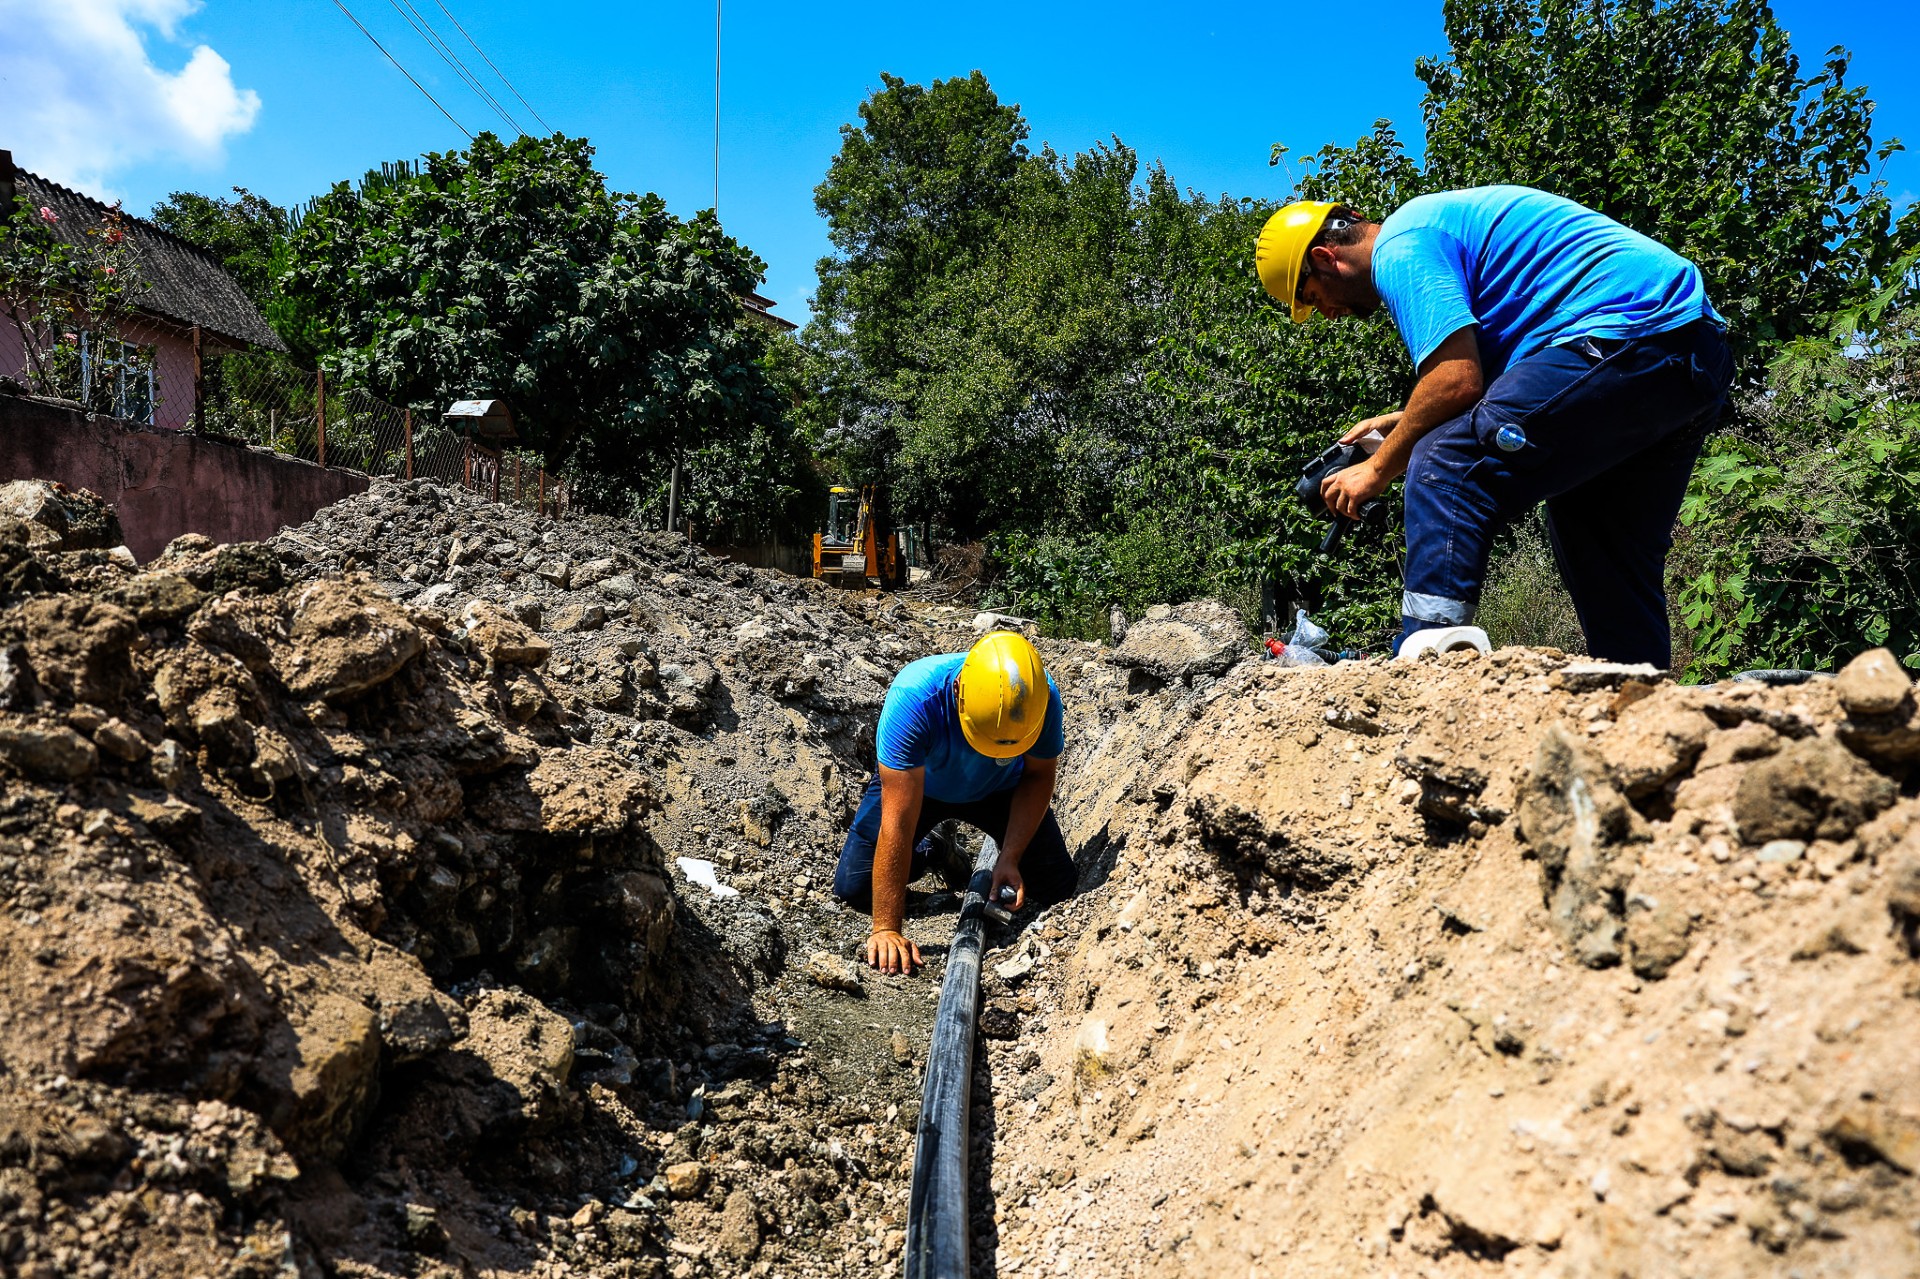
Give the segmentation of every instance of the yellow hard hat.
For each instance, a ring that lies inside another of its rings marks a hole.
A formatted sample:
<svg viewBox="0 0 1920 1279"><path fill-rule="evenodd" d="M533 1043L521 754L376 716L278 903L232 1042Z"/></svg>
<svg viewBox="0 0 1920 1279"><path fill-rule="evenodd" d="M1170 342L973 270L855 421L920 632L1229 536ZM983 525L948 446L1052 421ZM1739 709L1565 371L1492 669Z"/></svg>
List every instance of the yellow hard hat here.
<svg viewBox="0 0 1920 1279"><path fill-rule="evenodd" d="M1330 212L1339 206L1333 201L1298 201L1282 207L1268 219L1256 240L1255 253L1256 270L1263 285L1272 296L1288 305L1293 321L1304 322L1312 315L1312 308L1298 301L1298 290L1302 269L1309 245L1320 230Z"/></svg>
<svg viewBox="0 0 1920 1279"><path fill-rule="evenodd" d="M994 759L1011 759L1025 754L1037 742L1049 710L1050 694L1041 659L1033 644L1017 632L999 630L988 633L969 650L956 679L957 712L964 737L975 750Z"/></svg>

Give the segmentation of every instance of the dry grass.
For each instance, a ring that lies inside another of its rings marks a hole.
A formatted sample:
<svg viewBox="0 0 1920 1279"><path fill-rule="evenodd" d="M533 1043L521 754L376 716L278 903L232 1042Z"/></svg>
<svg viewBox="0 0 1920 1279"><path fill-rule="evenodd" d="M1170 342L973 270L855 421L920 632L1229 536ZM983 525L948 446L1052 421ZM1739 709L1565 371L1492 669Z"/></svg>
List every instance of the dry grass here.
<svg viewBox="0 0 1920 1279"><path fill-rule="evenodd" d="M1475 620L1488 634L1493 646L1519 645L1559 649L1570 654L1585 654L1586 646L1570 596L1559 578L1541 515L1536 512L1515 526L1510 543L1495 552Z"/></svg>

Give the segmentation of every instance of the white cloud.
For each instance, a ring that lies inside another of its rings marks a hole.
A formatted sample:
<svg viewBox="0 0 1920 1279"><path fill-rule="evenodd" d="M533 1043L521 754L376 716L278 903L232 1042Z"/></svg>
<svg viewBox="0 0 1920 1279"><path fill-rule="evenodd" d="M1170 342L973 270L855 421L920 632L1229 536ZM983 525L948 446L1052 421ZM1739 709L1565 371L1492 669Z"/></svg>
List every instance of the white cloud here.
<svg viewBox="0 0 1920 1279"><path fill-rule="evenodd" d="M155 60L178 62L177 24L199 8L199 0L0 0L0 148L11 148L19 166L93 195L110 194L112 174L128 165L157 157L176 157L198 164L218 164L226 138L250 130L261 105L256 92L234 86L230 64L209 46L194 46L179 70L169 70Z"/></svg>

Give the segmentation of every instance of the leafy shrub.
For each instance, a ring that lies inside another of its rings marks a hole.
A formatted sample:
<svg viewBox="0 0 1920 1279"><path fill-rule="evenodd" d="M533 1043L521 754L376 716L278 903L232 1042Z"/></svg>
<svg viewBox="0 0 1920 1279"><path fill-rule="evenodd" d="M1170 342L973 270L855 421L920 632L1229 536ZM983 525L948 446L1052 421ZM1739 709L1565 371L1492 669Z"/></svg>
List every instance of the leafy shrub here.
<svg viewBox="0 0 1920 1279"><path fill-rule="evenodd" d="M1909 666L1920 666L1920 390L1920 313L1913 283L1916 258L1908 257L1900 281L1838 322L1832 339L1796 341L1772 362L1765 385L1739 400L1740 428L1709 443L1682 510L1688 571L1678 596L1686 623L1696 633L1692 672L1696 677L1750 665L1832 669L1866 647L1889 645Z"/></svg>

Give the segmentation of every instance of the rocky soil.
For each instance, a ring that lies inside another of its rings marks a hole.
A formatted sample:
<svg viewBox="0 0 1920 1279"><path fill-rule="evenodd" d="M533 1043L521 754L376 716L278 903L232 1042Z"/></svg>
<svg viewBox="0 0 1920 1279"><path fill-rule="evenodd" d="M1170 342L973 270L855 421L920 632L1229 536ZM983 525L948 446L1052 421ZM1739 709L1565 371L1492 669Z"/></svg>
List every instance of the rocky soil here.
<svg viewBox="0 0 1920 1279"><path fill-rule="evenodd" d="M867 921L830 900L831 865L872 759L872 727L891 674L916 656L966 647L991 617L757 572L610 521L547 521L423 485L382 485L258 546L183 539L146 567L119 549L111 513L63 491L0 489L0 1273L45 1276L809 1275L897 1273L922 1058L956 900L934 880L915 886L908 924L931 963L920 978L881 978L853 961ZM1070 714L1059 809L1082 869L1082 896L991 939L974 1118L978 1274L1920 1274L1920 1090L1912 1066L1920 1039L1920 724L1905 675L1881 654L1817 685L1687 687L1537 652L1290 671L1254 661L1232 612L1203 602L1137 620L1120 646L1044 645Z"/></svg>
<svg viewBox="0 0 1920 1279"><path fill-rule="evenodd" d="M988 1056L995 1095L995 1261L999 1274L1200 1275L1913 1276L1920 1268L1920 802L1914 797L1920 721L1907 677L1884 650L1864 655L1835 679L1778 689L1748 683L1689 688L1521 649L1415 666L1365 662L1312 671L1239 666L1177 752L1155 755L1119 803L1077 791L1071 811L1121 847L1108 885L1073 902L1023 947L1045 960L1024 976L1019 948L998 969L1037 1011Z"/></svg>
<svg viewBox="0 0 1920 1279"><path fill-rule="evenodd" d="M72 493L15 493L0 537L0 1263L20 1275L806 1274L885 1272L899 1257L921 1059L956 900L933 881L913 894L911 929L933 962L922 979L881 978L852 961L867 926L826 892L843 830L871 764L873 723L890 676L909 659L971 643L975 613L843 592L738 566L607 522L542 520L424 485L383 486L265 544L216 547L185 537L144 569L113 547L111 516ZM1229 618L1199 605L1194 627L1168 621L1136 661L1173 673L1165 704L1181 707L1240 646ZM1125 699L1130 670L1070 644L1049 647L1055 678L1079 700Z"/></svg>

